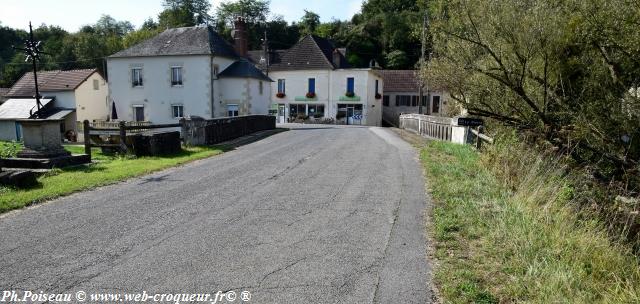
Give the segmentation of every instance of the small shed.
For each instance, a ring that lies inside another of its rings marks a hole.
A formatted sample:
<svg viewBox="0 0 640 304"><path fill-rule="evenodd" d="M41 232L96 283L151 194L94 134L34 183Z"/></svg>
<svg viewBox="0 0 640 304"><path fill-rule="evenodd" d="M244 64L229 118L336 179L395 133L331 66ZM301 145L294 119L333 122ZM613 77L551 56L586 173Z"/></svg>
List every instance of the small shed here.
<svg viewBox="0 0 640 304"><path fill-rule="evenodd" d="M0 140L9 141L18 141L22 140L22 132L20 124L17 120L30 118L37 110L36 100L32 98L15 98L6 100L0 107ZM75 109L58 108L52 107L54 98L41 98L42 108L42 113L46 115L46 118L59 119L66 119L61 128L62 133L70 128L67 124L73 126L75 120L72 114L75 113Z"/></svg>

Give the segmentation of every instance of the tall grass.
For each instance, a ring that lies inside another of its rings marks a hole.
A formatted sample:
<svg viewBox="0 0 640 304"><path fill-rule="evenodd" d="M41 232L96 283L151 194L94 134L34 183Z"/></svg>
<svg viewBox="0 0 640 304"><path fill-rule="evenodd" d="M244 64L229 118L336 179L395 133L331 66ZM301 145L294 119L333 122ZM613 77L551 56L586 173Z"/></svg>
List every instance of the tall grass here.
<svg viewBox="0 0 640 304"><path fill-rule="evenodd" d="M569 174L561 159L544 157L513 138L507 137L497 141L497 145L490 147L481 156L469 147L435 142L430 143L421 151L435 203L433 214L434 236L436 240L436 256L440 261L435 277L440 286L445 302L461 303L472 302L586 303L640 303L640 271L638 260L628 247L610 239L606 224L597 217L584 216L577 199L575 175Z"/></svg>

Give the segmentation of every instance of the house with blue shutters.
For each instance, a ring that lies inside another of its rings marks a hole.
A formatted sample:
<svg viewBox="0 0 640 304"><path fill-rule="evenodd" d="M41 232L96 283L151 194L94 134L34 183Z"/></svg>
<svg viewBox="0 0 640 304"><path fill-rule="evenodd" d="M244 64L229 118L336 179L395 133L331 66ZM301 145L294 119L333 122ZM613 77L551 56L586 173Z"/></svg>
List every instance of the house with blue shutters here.
<svg viewBox="0 0 640 304"><path fill-rule="evenodd" d="M272 113L276 114L280 123L305 120L310 121L322 120L335 122L339 124L349 124L375 126L380 126L382 121L383 78L378 68L351 68L346 59L346 49L336 48L331 42L326 39L309 34L288 50L264 51L249 51L249 58L273 79L271 91L271 105Z"/></svg>

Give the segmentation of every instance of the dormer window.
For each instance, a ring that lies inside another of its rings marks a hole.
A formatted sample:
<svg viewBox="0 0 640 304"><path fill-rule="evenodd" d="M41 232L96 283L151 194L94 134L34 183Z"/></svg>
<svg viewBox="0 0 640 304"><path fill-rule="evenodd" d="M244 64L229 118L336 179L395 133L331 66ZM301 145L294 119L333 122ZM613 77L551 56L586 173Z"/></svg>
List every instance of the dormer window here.
<svg viewBox="0 0 640 304"><path fill-rule="evenodd" d="M143 85L142 68L134 68L131 70L132 80L132 86L135 87L142 87Z"/></svg>

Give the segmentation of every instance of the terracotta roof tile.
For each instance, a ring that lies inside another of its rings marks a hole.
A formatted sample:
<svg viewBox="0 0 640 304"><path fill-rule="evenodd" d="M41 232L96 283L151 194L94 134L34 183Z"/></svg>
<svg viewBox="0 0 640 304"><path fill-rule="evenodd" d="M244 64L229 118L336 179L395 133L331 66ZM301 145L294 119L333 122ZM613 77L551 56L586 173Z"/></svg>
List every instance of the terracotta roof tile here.
<svg viewBox="0 0 640 304"><path fill-rule="evenodd" d="M37 73L40 92L73 91L79 86L90 76L98 70L94 69L81 69L79 70L73 70L63 71L59 70L49 71L41 71ZM33 97L35 94L35 86L32 72L27 72L16 82L6 95L8 97Z"/></svg>
<svg viewBox="0 0 640 304"><path fill-rule="evenodd" d="M380 70L384 81L384 92L418 92L419 87L416 76L417 70Z"/></svg>

